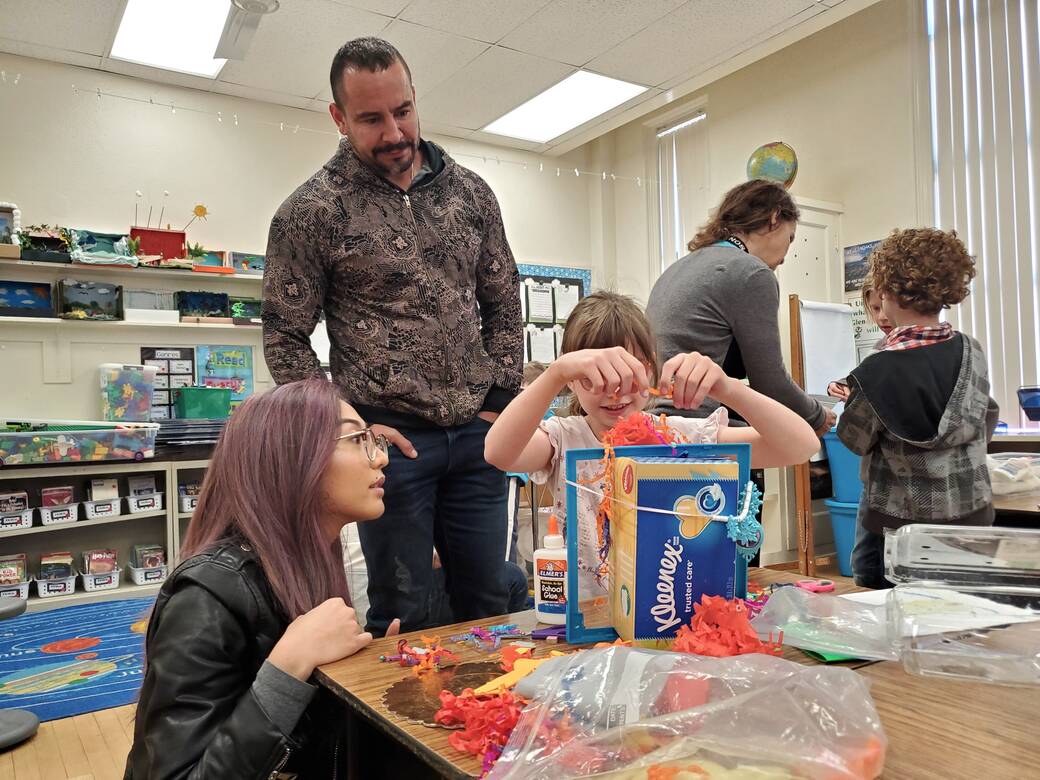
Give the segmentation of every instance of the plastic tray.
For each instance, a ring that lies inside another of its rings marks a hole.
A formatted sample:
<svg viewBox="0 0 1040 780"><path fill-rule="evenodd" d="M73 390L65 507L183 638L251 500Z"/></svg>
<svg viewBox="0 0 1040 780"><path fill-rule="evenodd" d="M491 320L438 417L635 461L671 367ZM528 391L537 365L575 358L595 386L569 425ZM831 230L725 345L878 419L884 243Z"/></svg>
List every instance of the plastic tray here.
<svg viewBox="0 0 1040 780"><path fill-rule="evenodd" d="M116 517L122 515L122 498L117 498L113 499L104 499L83 502L84 507L87 519L95 519L112 517Z"/></svg>
<svg viewBox="0 0 1040 780"><path fill-rule="evenodd" d="M10 598L27 599L29 594L29 590L31 579L18 584L8 585L0 585L0 598Z"/></svg>
<svg viewBox="0 0 1040 780"><path fill-rule="evenodd" d="M906 671L920 675L972 679L1011 685L1040 686L1040 588L1005 586L926 585L902 584L893 589L888 598L887 611L891 633L902 638L901 658Z"/></svg>
<svg viewBox="0 0 1040 780"><path fill-rule="evenodd" d="M42 525L53 525L71 523L78 521L78 503L70 503L72 504L40 507L39 509Z"/></svg>
<svg viewBox="0 0 1040 780"><path fill-rule="evenodd" d="M164 581L167 576L167 565L160 566L162 567L144 568L138 568L131 566L126 566L132 581L135 585L142 585Z"/></svg>
<svg viewBox="0 0 1040 780"><path fill-rule="evenodd" d="M155 439L160 426L156 423L124 423L25 419L15 420L0 420L0 465L15 465L88 462L119 460L141 460L154 457Z"/></svg>
<svg viewBox="0 0 1040 780"><path fill-rule="evenodd" d="M179 496L180 511L181 513L193 512L197 505L199 496L195 495L190 496Z"/></svg>
<svg viewBox="0 0 1040 780"><path fill-rule="evenodd" d="M35 580L38 594L40 598L48 598L61 595L71 594L75 592L76 586L77 574L66 578L55 579Z"/></svg>
<svg viewBox="0 0 1040 780"><path fill-rule="evenodd" d="M1035 529L931 524L915 524L902 527L885 535L885 563L887 580L898 583L994 586L998 585L1040 588L1040 531Z"/></svg>
<svg viewBox="0 0 1040 780"><path fill-rule="evenodd" d="M162 510L163 506L163 492L156 492L158 493L127 497L127 501L129 512L133 514L157 511Z"/></svg>
<svg viewBox="0 0 1040 780"><path fill-rule="evenodd" d="M84 590L88 592L113 589L117 588L120 583L122 569L118 568L111 572L91 574L81 572L82 579Z"/></svg>
<svg viewBox="0 0 1040 780"><path fill-rule="evenodd" d="M21 512L0 515L0 532L5 531L32 527L33 523L33 509L29 508Z"/></svg>

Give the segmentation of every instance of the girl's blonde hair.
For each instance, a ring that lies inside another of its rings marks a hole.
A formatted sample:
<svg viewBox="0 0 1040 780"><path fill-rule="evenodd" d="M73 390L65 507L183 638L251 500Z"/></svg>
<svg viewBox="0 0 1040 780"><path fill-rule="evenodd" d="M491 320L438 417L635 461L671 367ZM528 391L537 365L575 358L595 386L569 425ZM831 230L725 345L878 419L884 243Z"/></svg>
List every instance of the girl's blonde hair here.
<svg viewBox="0 0 1040 780"><path fill-rule="evenodd" d="M624 347L647 363L651 381L657 380L655 340L650 323L642 309L634 299L628 296L608 291L597 291L582 299L573 309L566 322L561 347L561 354L587 349L600 349L614 347ZM566 408L567 414L574 415L584 414L576 395L572 395Z"/></svg>

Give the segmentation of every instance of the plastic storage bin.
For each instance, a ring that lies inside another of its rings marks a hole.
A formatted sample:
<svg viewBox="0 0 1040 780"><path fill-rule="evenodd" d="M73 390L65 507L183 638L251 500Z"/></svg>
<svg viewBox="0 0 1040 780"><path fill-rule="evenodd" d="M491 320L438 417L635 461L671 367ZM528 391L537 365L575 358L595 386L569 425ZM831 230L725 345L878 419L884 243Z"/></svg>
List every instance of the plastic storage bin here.
<svg viewBox="0 0 1040 780"><path fill-rule="evenodd" d="M65 595L74 593L76 589L77 574L66 578L40 580L39 578L35 580L39 597L43 598L47 598L60 595Z"/></svg>
<svg viewBox="0 0 1040 780"><path fill-rule="evenodd" d="M858 503L862 494L863 486L860 476L860 457L851 452L839 439L834 429L823 435L824 444L830 468L834 497L837 502L850 503Z"/></svg>
<svg viewBox="0 0 1040 780"><path fill-rule="evenodd" d="M158 493L127 497L127 502L130 514L134 514L157 511L163 509L163 492L156 492Z"/></svg>
<svg viewBox="0 0 1040 780"><path fill-rule="evenodd" d="M901 639L901 659L907 671L921 675L963 678L1013 685L1040 685L1040 530L1028 529L935 525L908 525L885 535L886 578L899 584L889 593L886 607L890 634Z"/></svg>
<svg viewBox="0 0 1040 780"><path fill-rule="evenodd" d="M148 422L150 418L154 389L154 383L158 368L154 366L108 363L99 365L99 373L103 419L118 422Z"/></svg>
<svg viewBox="0 0 1040 780"><path fill-rule="evenodd" d="M33 509L29 508L21 512L11 513L0 515L0 532L24 528L30 528L33 524Z"/></svg>
<svg viewBox="0 0 1040 780"><path fill-rule="evenodd" d="M87 520L121 516L122 512L122 498L116 498L114 499L101 499L93 501L87 501L83 502Z"/></svg>
<svg viewBox="0 0 1040 780"><path fill-rule="evenodd" d="M111 572L90 574L88 573L81 573L81 577L83 582L84 591L90 592L119 588L122 569L118 568Z"/></svg>
<svg viewBox="0 0 1040 780"><path fill-rule="evenodd" d="M6 585L0 585L0 598L8 598L27 599L29 594L30 580L16 584Z"/></svg>
<svg viewBox="0 0 1040 780"><path fill-rule="evenodd" d="M132 582L136 585L142 585L164 581L167 576L167 565L160 566L162 567L142 568L138 568L131 566L127 566Z"/></svg>
<svg viewBox="0 0 1040 780"><path fill-rule="evenodd" d="M198 495L191 495L189 496L180 496L179 498L180 512L185 513L193 512L198 503L199 497Z"/></svg>
<svg viewBox="0 0 1040 780"><path fill-rule="evenodd" d="M229 388L199 387L184 387L172 391L175 400L176 418L181 419L225 419L230 416L232 392Z"/></svg>
<svg viewBox="0 0 1040 780"><path fill-rule="evenodd" d="M846 503L826 498L825 503L829 510L840 574L846 577L852 577L851 556L855 541L856 531L856 521L858 509L858 503Z"/></svg>
<svg viewBox="0 0 1040 780"><path fill-rule="evenodd" d="M78 519L78 503L71 504L40 507L39 509L42 525L53 525L76 522Z"/></svg>
<svg viewBox="0 0 1040 780"><path fill-rule="evenodd" d="M1040 421L1040 386L1021 387L1017 391L1018 400L1027 418L1031 421Z"/></svg>
<svg viewBox="0 0 1040 780"><path fill-rule="evenodd" d="M117 424L110 422L96 422L22 419L0 421L0 466L11 465L89 462L115 460L141 460L154 457L155 440L160 426L156 423L137 423Z"/></svg>

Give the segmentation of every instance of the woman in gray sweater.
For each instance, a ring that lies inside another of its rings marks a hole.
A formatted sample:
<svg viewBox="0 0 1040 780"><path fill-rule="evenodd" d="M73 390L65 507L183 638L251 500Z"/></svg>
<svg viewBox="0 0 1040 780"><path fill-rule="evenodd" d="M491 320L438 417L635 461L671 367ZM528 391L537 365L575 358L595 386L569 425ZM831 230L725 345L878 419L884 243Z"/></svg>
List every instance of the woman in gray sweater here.
<svg viewBox="0 0 1040 780"><path fill-rule="evenodd" d="M688 245L691 253L670 266L657 281L648 300L647 312L657 337L658 359L663 362L676 354L695 351L710 357L731 377L748 380L752 389L778 401L805 419L820 436L834 425L834 415L795 384L783 364L778 323L779 287L775 274L794 238L799 212L791 196L780 184L756 179L731 188L712 217ZM702 406L685 414L704 418L719 405L708 398ZM666 409L670 413L684 414L683 410Z"/></svg>

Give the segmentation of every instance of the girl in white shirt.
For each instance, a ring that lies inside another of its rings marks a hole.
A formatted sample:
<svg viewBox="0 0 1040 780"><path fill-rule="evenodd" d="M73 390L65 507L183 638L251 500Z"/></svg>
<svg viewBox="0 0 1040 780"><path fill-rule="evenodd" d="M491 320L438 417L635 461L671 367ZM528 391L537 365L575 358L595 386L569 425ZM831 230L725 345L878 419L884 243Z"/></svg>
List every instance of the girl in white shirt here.
<svg viewBox="0 0 1040 780"><path fill-rule="evenodd" d="M485 440L485 460L505 471L527 472L536 484L549 483L553 491L555 512L562 522L566 521L564 453L569 449L602 447L603 435L621 420L645 409L651 387L656 384L662 393L671 393L673 404L680 409L696 409L709 396L723 405L707 418L668 417L666 423L688 443L750 443L752 468L778 467L804 462L819 449L819 440L805 420L784 406L760 394L738 380L728 377L712 359L696 353L674 355L663 364L658 378L652 330L642 309L629 297L600 290L583 299L570 314L565 327L560 357L500 413ZM597 559L595 534L579 531L579 567L592 571ZM542 419L554 399L566 387L572 392L571 416ZM728 427L727 406L741 415L751 427ZM580 496L583 514L591 508L593 517L598 497L585 491Z"/></svg>

